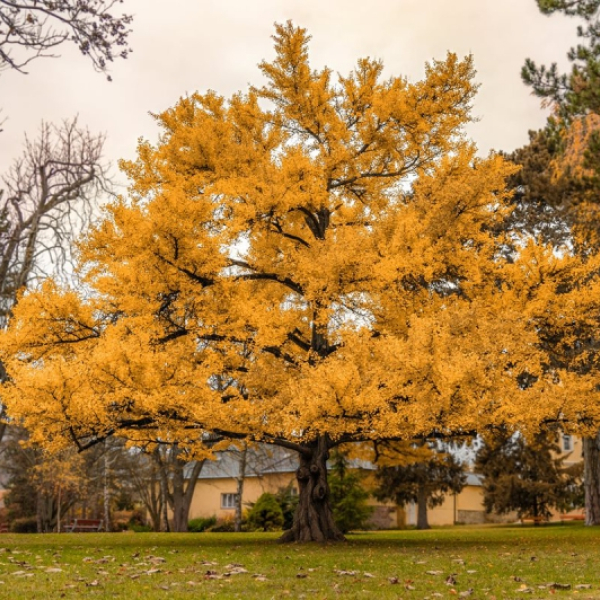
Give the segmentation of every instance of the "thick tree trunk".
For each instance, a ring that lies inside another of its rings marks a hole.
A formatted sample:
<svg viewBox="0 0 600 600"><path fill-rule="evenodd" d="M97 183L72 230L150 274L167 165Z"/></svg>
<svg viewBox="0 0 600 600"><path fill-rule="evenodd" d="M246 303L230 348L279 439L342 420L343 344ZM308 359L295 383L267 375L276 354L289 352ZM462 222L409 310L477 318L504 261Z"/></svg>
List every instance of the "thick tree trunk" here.
<svg viewBox="0 0 600 600"><path fill-rule="evenodd" d="M417 493L417 529L421 530L431 528L428 522L427 499L427 494L424 485L419 485Z"/></svg>
<svg viewBox="0 0 600 600"><path fill-rule="evenodd" d="M175 457L172 463L172 489L169 493L169 499L171 506L173 521L173 531L178 532L188 532L188 513L184 497L184 489L183 464Z"/></svg>
<svg viewBox="0 0 600 600"><path fill-rule="evenodd" d="M184 470L186 462L177 458L177 450L174 448L174 453L172 478L173 488L172 492L169 496L173 513L173 528L175 532L188 532L189 513L194 492L198 478L204 464L204 460L196 461L193 466L190 476L186 484L184 477Z"/></svg>
<svg viewBox="0 0 600 600"><path fill-rule="evenodd" d="M299 489L299 501L294 517L294 521L291 529L285 532L279 542L315 542L342 541L346 538L335 524L330 504L330 494L327 479L326 461L329 458L327 436L319 436L317 441L305 447L305 452L300 453L300 465L297 471L297 478Z"/></svg>
<svg viewBox="0 0 600 600"><path fill-rule="evenodd" d="M600 430L594 438L583 438L584 473L585 509L585 526L600 525Z"/></svg>

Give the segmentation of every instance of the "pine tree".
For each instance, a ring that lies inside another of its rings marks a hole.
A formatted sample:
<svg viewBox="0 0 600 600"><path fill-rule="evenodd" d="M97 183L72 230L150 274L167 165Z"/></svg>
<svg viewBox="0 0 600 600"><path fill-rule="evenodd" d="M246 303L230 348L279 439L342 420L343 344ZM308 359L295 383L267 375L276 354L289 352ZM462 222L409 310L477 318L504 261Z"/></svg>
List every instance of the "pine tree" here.
<svg viewBox="0 0 600 600"><path fill-rule="evenodd" d="M331 469L329 476L329 482L331 494L331 501L334 519L338 528L344 533L354 530L365 529L368 525L368 521L374 510L368 503L369 493L365 488L364 479L359 472L348 468L348 460L340 450L336 450L333 455Z"/></svg>
<svg viewBox="0 0 600 600"><path fill-rule="evenodd" d="M427 509L442 504L448 493L458 494L463 489L467 477L462 464L453 454L439 449L438 444L413 444L412 447L396 446L394 451L395 457L386 456L384 462L385 466L381 466L376 473L377 487L374 495L381 500L391 500L400 506L413 501L417 506L417 529L429 529ZM402 460L400 464L392 464Z"/></svg>
<svg viewBox="0 0 600 600"><path fill-rule="evenodd" d="M500 430L494 435L486 437L477 455L475 469L484 476L483 490L485 508L488 513L506 514L515 510L519 519L532 518L536 525L552 516L551 509L570 510L582 505L582 464L564 466L566 456L561 456L555 433L541 432L537 434L529 441L522 435Z"/></svg>

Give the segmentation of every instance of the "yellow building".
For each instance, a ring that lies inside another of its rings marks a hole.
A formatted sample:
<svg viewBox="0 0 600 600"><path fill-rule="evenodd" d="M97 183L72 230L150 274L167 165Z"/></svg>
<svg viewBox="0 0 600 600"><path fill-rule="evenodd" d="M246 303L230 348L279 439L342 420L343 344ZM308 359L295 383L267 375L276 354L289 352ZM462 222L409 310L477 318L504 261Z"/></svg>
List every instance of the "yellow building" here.
<svg viewBox="0 0 600 600"><path fill-rule="evenodd" d="M248 504L254 502L265 492L274 493L295 481L295 473L298 466L298 459L294 453L275 446L261 445L248 449L245 459L242 452L236 449L217 453L216 459L205 463L197 481L190 509L190 519L215 516L220 520L234 519L235 503L240 483L243 479L242 506L247 509Z"/></svg>
<svg viewBox="0 0 600 600"><path fill-rule="evenodd" d="M265 492L275 493L289 485L297 491L295 473L299 462L295 453L278 447L262 445L248 450L243 470L243 454L237 450L218 453L216 459L205 463L197 482L190 510L190 519L215 516L220 520L234 519L236 495L243 471L242 507L246 508ZM466 486L460 494L449 495L441 506L428 510L430 525L449 525L459 523L479 523L490 521L484 512L480 477L469 473ZM392 504L379 503L372 498L373 508L372 525L377 528L394 528L416 525L416 510L414 506L398 507ZM365 471L373 471L376 467L365 461L352 461L351 468L358 468Z"/></svg>
<svg viewBox="0 0 600 600"><path fill-rule="evenodd" d="M275 493L290 484L297 493L295 474L298 464L296 453L275 446L260 445L248 449L243 469L243 454L235 449L217 454L216 460L206 462L198 479L190 511L190 518L215 516L220 520L234 519L236 496L240 482L243 478L242 505L245 509L265 492ZM516 515L486 515L483 503L482 479L478 474L468 473L465 488L458 494L448 494L441 505L428 510L429 525L436 526L516 521ZM374 508L372 523L375 528L394 528L416 525L417 510L414 504L398 507L392 504L379 503L372 498L371 503ZM566 455L565 466L582 460L582 441L575 436L561 435L559 442L561 450ZM365 461L352 461L352 467L367 471L376 470L373 465ZM552 520L567 518L581 518L582 510L571 511L566 517L558 512L553 515Z"/></svg>

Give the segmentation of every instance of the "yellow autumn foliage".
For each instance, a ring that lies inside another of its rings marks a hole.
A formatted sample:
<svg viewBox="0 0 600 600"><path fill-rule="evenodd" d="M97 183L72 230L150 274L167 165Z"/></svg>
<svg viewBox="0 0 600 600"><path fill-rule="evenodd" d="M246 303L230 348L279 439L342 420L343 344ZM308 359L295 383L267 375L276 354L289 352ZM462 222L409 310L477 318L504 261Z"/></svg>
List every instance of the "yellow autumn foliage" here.
<svg viewBox="0 0 600 600"><path fill-rule="evenodd" d="M62 290L51 282L21 297L0 347L12 379L1 391L12 417L23 421L39 443L58 447L75 441L82 446L111 434L140 435L192 445L207 431L303 447L325 436L328 445L346 442L465 434L501 424L526 431L555 420L570 428L600 426L596 373L575 368L587 353L573 353L572 364L555 358L543 335L563 335L565 347L575 346L579 328L593 326L598 295L598 257L559 256L532 240L521 240L519 255L506 255L501 223L510 210L504 179L516 169L495 154L482 160L461 133L476 89L471 56L460 60L453 54L427 65L424 80L412 84L402 77L384 77L382 62L362 58L347 77L309 67L306 31L289 24L276 26L274 62L260 64L266 84L226 99L213 92L189 95L156 118L163 133L156 145L141 141L136 161L121 164L132 184L127 196L107 207L104 220L87 235L80 248L82 289Z"/></svg>

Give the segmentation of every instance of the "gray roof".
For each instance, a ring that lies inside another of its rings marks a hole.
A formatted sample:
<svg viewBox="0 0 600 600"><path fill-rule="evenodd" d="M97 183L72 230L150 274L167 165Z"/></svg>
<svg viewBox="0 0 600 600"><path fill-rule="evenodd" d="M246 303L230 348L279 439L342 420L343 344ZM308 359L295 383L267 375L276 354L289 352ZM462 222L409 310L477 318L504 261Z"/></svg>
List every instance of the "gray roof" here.
<svg viewBox="0 0 600 600"><path fill-rule="evenodd" d="M298 467L298 456L295 452L276 446L262 444L248 449L246 459L245 477L257 477L273 473L294 473ZM242 455L241 451L234 446L230 450L217 452L215 460L206 460L198 479L236 478L240 476L240 462ZM187 464L184 470L184 477L189 478L193 464Z"/></svg>
<svg viewBox="0 0 600 600"><path fill-rule="evenodd" d="M482 486L483 476L479 474L475 473L467 473L466 485L475 486Z"/></svg>
<svg viewBox="0 0 600 600"><path fill-rule="evenodd" d="M297 470L299 462L297 453L280 447L266 444L258 444L247 449L246 464L244 477L260 477L267 474L284 473L293 473ZM215 460L206 460L198 479L240 478L240 461L243 453L233 445L229 450L215 453ZM378 468L371 462L359 459L349 459L348 467L369 470L374 470ZM475 473L467 472L466 485L482 487L482 476ZM188 463L184 469L184 477L189 478L194 463Z"/></svg>

